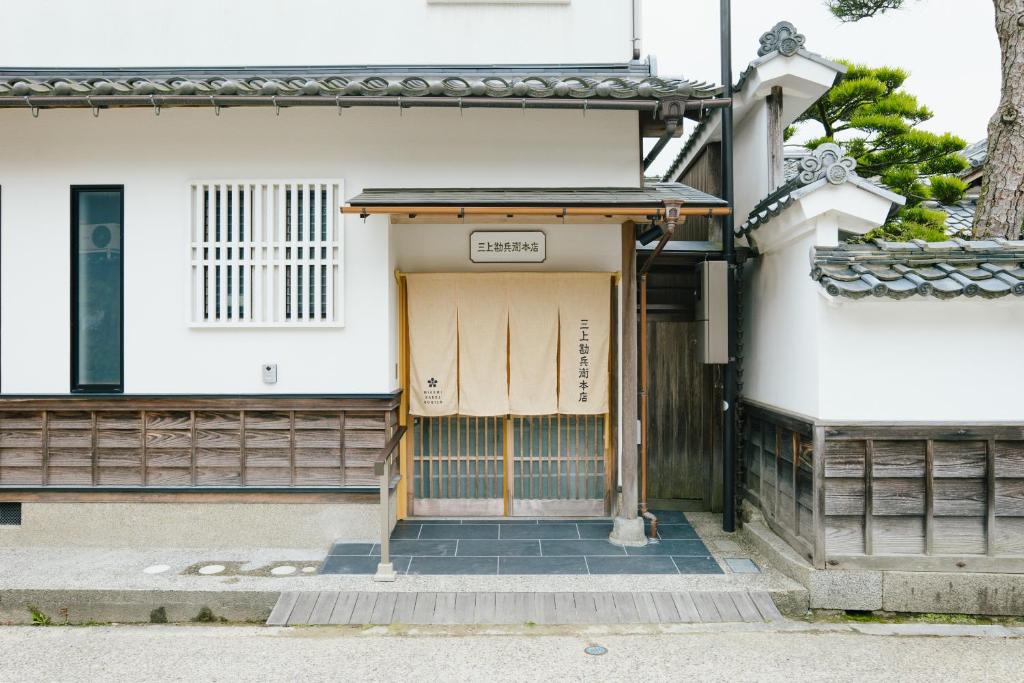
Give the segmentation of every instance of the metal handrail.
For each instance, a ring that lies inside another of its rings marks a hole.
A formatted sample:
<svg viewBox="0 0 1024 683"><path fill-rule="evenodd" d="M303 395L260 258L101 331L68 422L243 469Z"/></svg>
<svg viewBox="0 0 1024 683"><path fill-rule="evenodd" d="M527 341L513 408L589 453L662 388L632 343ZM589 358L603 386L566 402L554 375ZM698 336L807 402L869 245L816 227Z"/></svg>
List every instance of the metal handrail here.
<svg viewBox="0 0 1024 683"><path fill-rule="evenodd" d="M378 454L374 460L374 473L379 478L380 494L380 528L381 540L380 544L381 558L374 579L376 581L394 581L398 577L390 560L389 542L390 538L390 490L402 479L400 474L393 478L391 474L394 459L400 443L407 431L407 427L403 425L397 428L395 432Z"/></svg>

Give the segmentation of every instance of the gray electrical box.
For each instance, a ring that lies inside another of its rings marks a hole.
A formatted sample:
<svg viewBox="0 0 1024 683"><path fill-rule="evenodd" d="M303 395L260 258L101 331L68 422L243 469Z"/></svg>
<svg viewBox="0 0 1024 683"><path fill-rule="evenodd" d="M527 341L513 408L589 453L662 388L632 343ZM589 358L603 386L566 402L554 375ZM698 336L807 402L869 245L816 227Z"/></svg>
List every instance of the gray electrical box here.
<svg viewBox="0 0 1024 683"><path fill-rule="evenodd" d="M698 265L700 288L698 292L697 319L698 325L698 359L705 364L726 364L728 360L727 287L728 270L725 261L706 261Z"/></svg>
<svg viewBox="0 0 1024 683"><path fill-rule="evenodd" d="M276 384L278 377L278 367L276 363L267 363L262 365L262 376L264 384Z"/></svg>

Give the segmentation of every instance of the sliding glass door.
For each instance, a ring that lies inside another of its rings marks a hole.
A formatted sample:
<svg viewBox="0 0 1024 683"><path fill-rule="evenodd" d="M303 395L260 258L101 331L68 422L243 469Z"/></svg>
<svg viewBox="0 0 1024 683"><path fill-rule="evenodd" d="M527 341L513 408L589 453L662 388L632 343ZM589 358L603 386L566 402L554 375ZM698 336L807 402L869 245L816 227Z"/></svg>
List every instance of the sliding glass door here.
<svg viewBox="0 0 1024 683"><path fill-rule="evenodd" d="M76 392L122 392L123 386L123 186L79 186L72 188L71 205L71 391Z"/></svg>

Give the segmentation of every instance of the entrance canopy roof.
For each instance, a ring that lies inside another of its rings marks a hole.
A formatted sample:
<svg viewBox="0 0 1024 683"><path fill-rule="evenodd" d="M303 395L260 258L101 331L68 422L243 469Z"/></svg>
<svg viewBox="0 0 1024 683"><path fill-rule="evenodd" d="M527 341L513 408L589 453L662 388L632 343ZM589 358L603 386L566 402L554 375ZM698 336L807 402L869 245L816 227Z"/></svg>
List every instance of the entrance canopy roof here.
<svg viewBox="0 0 1024 683"><path fill-rule="evenodd" d="M523 216L580 222L592 222L596 219L639 220L655 219L663 215L668 204L681 204L680 215L721 216L731 212L724 200L679 183L655 183L642 187L522 188L369 188L348 201L342 212L364 216L375 214L392 214L399 220L428 216L454 218L479 217L508 218Z"/></svg>

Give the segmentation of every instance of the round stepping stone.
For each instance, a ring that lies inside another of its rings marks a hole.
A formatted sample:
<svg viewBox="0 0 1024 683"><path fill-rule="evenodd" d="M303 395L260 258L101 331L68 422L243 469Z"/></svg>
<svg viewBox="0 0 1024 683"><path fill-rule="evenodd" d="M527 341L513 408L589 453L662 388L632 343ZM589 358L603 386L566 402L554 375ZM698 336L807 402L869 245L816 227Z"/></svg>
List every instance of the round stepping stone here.
<svg viewBox="0 0 1024 683"><path fill-rule="evenodd" d="M301 572L309 574L316 572L316 567L304 567Z"/></svg>
<svg viewBox="0 0 1024 683"><path fill-rule="evenodd" d="M170 565L161 564L146 567L143 571L144 573L153 575L162 573L167 571L170 569Z"/></svg>
<svg viewBox="0 0 1024 683"><path fill-rule="evenodd" d="M280 566L272 569L270 574L277 576L284 576L294 574L296 571L296 567L292 566Z"/></svg>
<svg viewBox="0 0 1024 683"><path fill-rule="evenodd" d="M225 567L223 565L215 564L213 565L208 565L201 567L198 571L199 574L206 575L211 575L218 574L224 571Z"/></svg>

